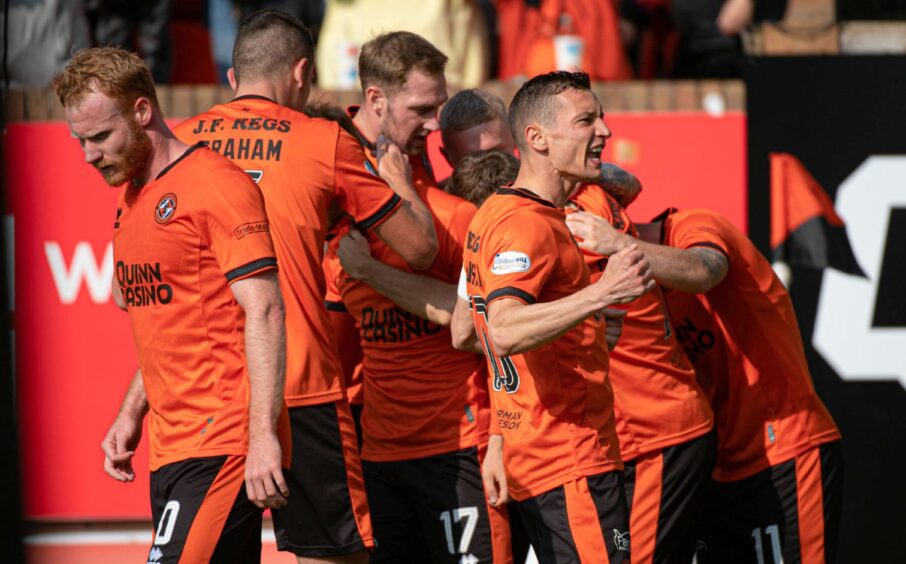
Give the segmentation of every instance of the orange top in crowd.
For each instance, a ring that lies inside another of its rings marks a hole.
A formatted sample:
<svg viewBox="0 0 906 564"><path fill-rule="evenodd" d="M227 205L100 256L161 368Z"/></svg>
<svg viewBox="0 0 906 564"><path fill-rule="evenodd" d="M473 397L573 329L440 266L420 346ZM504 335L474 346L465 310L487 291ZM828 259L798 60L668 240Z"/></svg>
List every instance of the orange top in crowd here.
<svg viewBox="0 0 906 564"><path fill-rule="evenodd" d="M524 500L575 479L622 468L613 415L613 393L608 376L608 355L604 340L605 323L592 317L574 327L555 341L531 351L507 357L498 357L488 336L487 307L495 301L507 297L529 304L554 301L574 293L590 284L590 273L564 221L564 211L526 189L502 188L484 202L469 227L464 254L464 264L476 330L488 359L493 424L504 436L504 458L510 491L515 500Z"/></svg>
<svg viewBox="0 0 906 564"><path fill-rule="evenodd" d="M817 445L840 438L839 431L814 389L808 369L796 316L789 295L767 261L745 235L719 214L706 210L669 210L662 218L664 244L683 249L706 246L727 256L729 267L725 278L706 294L694 295L676 291L667 293L667 300L677 337L693 363L714 408L719 442L714 478L720 481L740 480L771 466L788 460Z"/></svg>
<svg viewBox="0 0 906 564"><path fill-rule="evenodd" d="M323 300L325 285L321 264L328 227L328 212L331 202L336 201L364 229L373 228L395 211L402 201L373 171L364 154L361 145L334 122L307 116L260 96L243 96L180 124L174 132L185 141L203 141L216 151L231 159L255 179L264 195L275 249L280 262L280 280L286 311L287 352L286 401L289 407L319 404L343 399L342 370Z"/></svg>
<svg viewBox="0 0 906 564"><path fill-rule="evenodd" d="M116 279L128 310L150 409L150 469L194 457L246 454L247 448L249 380L244 357L244 315L228 284L276 268L277 263L268 228L263 199L248 176L225 159L198 145L194 146L141 189L127 183L121 194L113 238Z"/></svg>
<svg viewBox="0 0 906 564"><path fill-rule="evenodd" d="M439 326L406 311L365 283L352 279L342 270L335 251L340 235L331 242L324 264L328 282L327 304L333 311L344 309L354 317L361 339L363 357L361 374L364 379L363 439L362 459L376 461L390 461L420 458L453 451L484 443L487 439L489 411L485 368L482 356L452 349L450 328ZM434 263L428 270L418 273L456 285L462 268L463 247L468 225L477 210L471 203L437 189L432 182L415 181L416 190L433 215L439 250ZM368 236L371 252L374 258L396 269L413 272L404 260L376 237ZM413 177L429 178L413 156Z"/></svg>
<svg viewBox="0 0 906 564"><path fill-rule="evenodd" d="M694 370L680 346L670 325L661 289L657 287L626 306L627 313L617 346L610 354L610 376L614 391L614 408L622 458L625 462L643 454L687 441L707 433L713 426L713 414L706 397L696 381ZM625 210L600 185L584 185L569 201L578 209L596 215L610 222L617 231L638 237L635 227ZM607 259L598 254L582 251L594 282L602 275Z"/></svg>

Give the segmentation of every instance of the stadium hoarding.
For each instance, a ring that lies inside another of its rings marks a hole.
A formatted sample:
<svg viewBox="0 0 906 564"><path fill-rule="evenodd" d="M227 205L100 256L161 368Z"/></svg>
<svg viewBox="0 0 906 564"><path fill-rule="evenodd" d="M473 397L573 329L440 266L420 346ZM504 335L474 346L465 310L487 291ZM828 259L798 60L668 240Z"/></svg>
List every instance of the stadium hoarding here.
<svg viewBox="0 0 906 564"><path fill-rule="evenodd" d="M838 562L885 562L901 551L899 538L906 493L900 472L906 461L906 301L902 298L906 275L906 147L903 136L906 124L903 102L906 98L906 57L766 57L752 60L746 71L747 92L750 236L767 255L770 211L769 188L769 152L795 154L829 195L843 221L857 261L865 270L865 278L827 269L792 268L790 288L815 386L842 431L846 471Z"/></svg>
<svg viewBox="0 0 906 564"><path fill-rule="evenodd" d="M9 197L4 223L12 226L15 272L13 321L16 334L17 387L25 517L33 520L108 520L149 519L147 437L137 451L135 483L118 483L103 474L101 444L137 366L128 316L113 305L110 287L113 271L111 237L118 196L84 160L81 151L63 122L12 124L6 131L5 157ZM709 207L728 215L739 227L746 227L745 116L737 111L718 115L693 113L611 114L606 119L614 133L604 157L639 175L646 187L631 211L640 222L648 220L668 206ZM431 139L432 161L439 178L450 172L436 149L437 136Z"/></svg>

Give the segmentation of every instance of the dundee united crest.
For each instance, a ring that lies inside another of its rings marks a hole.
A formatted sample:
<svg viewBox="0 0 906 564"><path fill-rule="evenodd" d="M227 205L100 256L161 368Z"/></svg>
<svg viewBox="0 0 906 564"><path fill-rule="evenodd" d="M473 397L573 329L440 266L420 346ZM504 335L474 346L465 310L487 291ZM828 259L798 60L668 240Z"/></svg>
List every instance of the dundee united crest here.
<svg viewBox="0 0 906 564"><path fill-rule="evenodd" d="M155 210L155 220L160 224L166 224L172 219L175 213L177 203L176 194L168 193L161 198L157 204Z"/></svg>

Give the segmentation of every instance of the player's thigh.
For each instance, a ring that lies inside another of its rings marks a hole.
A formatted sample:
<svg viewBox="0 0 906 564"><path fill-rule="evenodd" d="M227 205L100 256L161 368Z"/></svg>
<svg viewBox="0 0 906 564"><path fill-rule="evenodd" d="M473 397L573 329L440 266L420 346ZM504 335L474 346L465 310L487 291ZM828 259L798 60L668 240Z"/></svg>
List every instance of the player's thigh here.
<svg viewBox="0 0 906 564"><path fill-rule="evenodd" d="M405 462L407 476L417 484L413 486L413 505L417 513L434 562L498 562L504 564L512 561L508 514L504 508L496 509L488 506L483 490L478 446L449 453Z"/></svg>
<svg viewBox="0 0 906 564"><path fill-rule="evenodd" d="M292 458L290 468L284 472L290 493L286 507L272 512L278 549L307 557L329 557L347 555L372 547L374 543L362 469L352 416L345 400L335 402L289 409L292 439Z"/></svg>
<svg viewBox="0 0 906 564"><path fill-rule="evenodd" d="M429 551L425 538L415 513L411 505L408 479L401 462L377 462L363 461L363 468L371 513L373 528L377 546L372 552L370 562L384 564L404 564L408 562L424 561Z"/></svg>
<svg viewBox="0 0 906 564"><path fill-rule="evenodd" d="M518 503L518 509L532 545L541 564L561 564L585 562L599 562L619 564L629 561L630 553L629 517L622 472L617 471L604 473L569 482L548 492Z"/></svg>
<svg viewBox="0 0 906 564"><path fill-rule="evenodd" d="M260 561L261 541L261 511L248 500L244 486L245 457L241 456L219 456L203 458L189 459L167 465L152 473L151 488L154 537L148 560L161 563L178 562L200 562L239 563Z"/></svg>

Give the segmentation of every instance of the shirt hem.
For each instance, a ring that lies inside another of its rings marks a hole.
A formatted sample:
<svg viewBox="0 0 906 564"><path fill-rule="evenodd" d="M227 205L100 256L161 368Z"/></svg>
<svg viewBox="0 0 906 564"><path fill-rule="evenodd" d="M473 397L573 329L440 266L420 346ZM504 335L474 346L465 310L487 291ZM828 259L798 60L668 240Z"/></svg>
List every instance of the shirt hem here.
<svg viewBox="0 0 906 564"><path fill-rule="evenodd" d="M779 465L799 456L809 450L830 442L840 440L842 436L837 429L811 437L806 441L794 445L785 449L765 460L761 460L738 470L728 471L722 471L716 467L711 476L714 480L722 483L739 481L750 477L770 467Z"/></svg>
<svg viewBox="0 0 906 564"><path fill-rule="evenodd" d="M624 462L630 461L641 456L657 450L668 448L695 439L704 435L711 431L714 427L714 423L711 419L698 426L669 437L665 437L645 443L638 447L634 448L628 453L621 452L621 457Z"/></svg>
<svg viewBox="0 0 906 564"><path fill-rule="evenodd" d="M371 462L397 462L425 458L450 453L488 443L488 434L480 434L469 438L459 439L454 442L448 443L438 446L414 450L402 450L391 452L382 452L374 453L363 448L361 454L361 459Z"/></svg>
<svg viewBox="0 0 906 564"><path fill-rule="evenodd" d="M345 394L343 390L335 390L337 391L324 392L317 394L308 394L293 396L286 396L285 401L288 408L308 406L334 402L340 400L345 400Z"/></svg>
<svg viewBox="0 0 906 564"><path fill-rule="evenodd" d="M515 500L520 502L550 491L566 483L602 473L612 471L619 471L623 469L623 464L618 462L611 462L578 468L574 468L560 474L555 477L545 481L533 484L528 487L520 489L513 488L510 484L510 496Z"/></svg>
<svg viewBox="0 0 906 564"><path fill-rule="evenodd" d="M175 454L164 456L153 456L149 462L149 468L150 472L154 472L166 465L191 459L226 455L229 456L245 456L247 453L247 448L243 447L225 447L223 448L199 449L194 450L190 453Z"/></svg>

